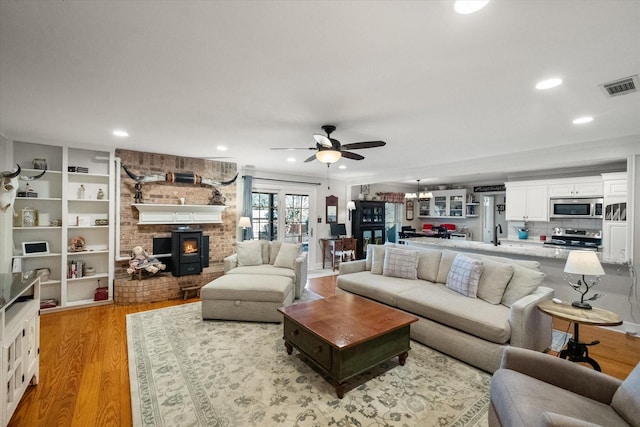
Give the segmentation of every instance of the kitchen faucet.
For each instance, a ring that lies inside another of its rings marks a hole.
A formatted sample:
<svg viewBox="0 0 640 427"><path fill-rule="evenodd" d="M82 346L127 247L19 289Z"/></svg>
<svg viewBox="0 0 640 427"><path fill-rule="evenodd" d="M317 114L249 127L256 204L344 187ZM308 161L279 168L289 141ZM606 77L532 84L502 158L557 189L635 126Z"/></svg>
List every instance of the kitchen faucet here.
<svg viewBox="0 0 640 427"><path fill-rule="evenodd" d="M493 242L494 246L496 246L500 245L500 242L498 238L498 229L500 233L504 232L502 230L501 224L497 224L494 228L494 235Z"/></svg>

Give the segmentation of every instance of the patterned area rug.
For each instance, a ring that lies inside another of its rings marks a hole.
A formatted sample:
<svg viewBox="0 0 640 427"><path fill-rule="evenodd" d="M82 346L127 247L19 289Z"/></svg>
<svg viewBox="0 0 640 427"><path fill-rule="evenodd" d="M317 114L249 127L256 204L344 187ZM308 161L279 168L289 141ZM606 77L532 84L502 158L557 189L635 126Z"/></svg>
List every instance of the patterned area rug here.
<svg viewBox="0 0 640 427"><path fill-rule="evenodd" d="M412 347L405 366L400 366L396 358L349 381L344 399L338 399L332 386L303 360L297 350L288 356L282 339L282 325L244 322L206 321L201 320L201 302L189 304L127 315L127 327L133 420L133 426L455 426L487 426L490 375L412 341Z"/></svg>

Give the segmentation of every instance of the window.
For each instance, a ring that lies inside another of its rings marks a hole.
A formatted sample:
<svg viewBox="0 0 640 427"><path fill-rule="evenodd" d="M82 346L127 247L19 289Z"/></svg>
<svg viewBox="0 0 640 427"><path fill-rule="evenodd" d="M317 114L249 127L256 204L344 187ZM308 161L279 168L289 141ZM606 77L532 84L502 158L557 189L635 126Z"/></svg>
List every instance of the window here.
<svg viewBox="0 0 640 427"><path fill-rule="evenodd" d="M291 194L286 194L285 199L285 241L290 242L308 244L309 222L309 195Z"/></svg>
<svg viewBox="0 0 640 427"><path fill-rule="evenodd" d="M252 213L253 239L266 240L277 240L278 200L278 194L274 193L258 192L252 192Z"/></svg>

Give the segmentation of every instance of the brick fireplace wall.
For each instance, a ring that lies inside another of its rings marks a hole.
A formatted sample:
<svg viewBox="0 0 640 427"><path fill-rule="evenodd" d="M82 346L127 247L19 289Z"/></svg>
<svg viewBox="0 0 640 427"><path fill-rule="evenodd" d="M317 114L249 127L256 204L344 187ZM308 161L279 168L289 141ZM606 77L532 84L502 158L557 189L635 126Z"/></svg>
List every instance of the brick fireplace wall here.
<svg viewBox="0 0 640 427"><path fill-rule="evenodd" d="M133 280L127 272L128 260L117 262L115 268L114 298L116 303L123 304L158 301L182 297L182 288L203 285L223 274L223 259L234 252L236 236L236 181L233 185L216 187L226 199L226 207L222 214L222 224L189 224L193 228L202 230L204 235L209 236L209 266L199 275L175 277L168 270L159 276L140 280ZM218 181L227 181L237 174L237 165L233 163L149 153L118 149L115 153L126 167L136 175L163 174L169 172L192 173ZM130 205L134 204L135 182L121 168L120 173L121 184L120 189L120 256L128 259L131 249L136 246L141 246L151 254L153 237L171 237L171 232L179 225L138 225L138 210ZM148 204L178 204L180 196L185 198L185 204L208 205L212 194L213 187L191 184L158 182L142 184L143 203Z"/></svg>

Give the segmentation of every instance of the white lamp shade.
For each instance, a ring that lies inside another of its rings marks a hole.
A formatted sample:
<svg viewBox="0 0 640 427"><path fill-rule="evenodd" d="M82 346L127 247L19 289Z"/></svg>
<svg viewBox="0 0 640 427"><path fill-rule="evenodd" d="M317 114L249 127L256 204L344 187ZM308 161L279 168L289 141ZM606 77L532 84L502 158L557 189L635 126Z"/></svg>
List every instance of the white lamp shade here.
<svg viewBox="0 0 640 427"><path fill-rule="evenodd" d="M405 193L405 198L408 199L413 199L417 198L417 194L415 193Z"/></svg>
<svg viewBox="0 0 640 427"><path fill-rule="evenodd" d="M332 150L321 150L316 153L316 157L320 162L329 164L337 162L341 157L341 153L340 151Z"/></svg>
<svg viewBox="0 0 640 427"><path fill-rule="evenodd" d="M353 201L348 201L346 206L347 210L351 211L356 209L355 202Z"/></svg>
<svg viewBox="0 0 640 427"><path fill-rule="evenodd" d="M604 271L595 252L587 251L570 251L564 270L564 272L572 274L600 276L605 275Z"/></svg>
<svg viewBox="0 0 640 427"><path fill-rule="evenodd" d="M238 227L247 228L251 227L250 217L240 217L239 221L238 222Z"/></svg>

